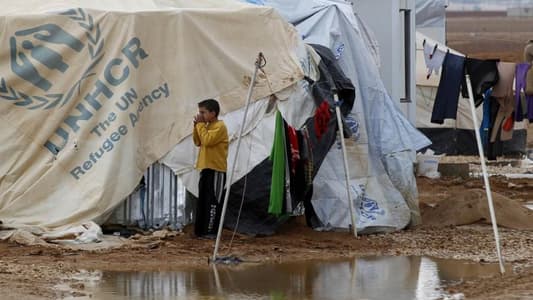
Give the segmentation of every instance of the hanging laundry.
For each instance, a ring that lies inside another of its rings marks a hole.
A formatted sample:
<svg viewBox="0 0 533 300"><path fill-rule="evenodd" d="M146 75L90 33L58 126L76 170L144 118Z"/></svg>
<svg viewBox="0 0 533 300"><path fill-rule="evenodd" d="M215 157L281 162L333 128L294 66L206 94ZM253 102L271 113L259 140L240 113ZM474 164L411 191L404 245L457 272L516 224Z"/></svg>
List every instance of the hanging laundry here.
<svg viewBox="0 0 533 300"><path fill-rule="evenodd" d="M295 174L296 173L296 169L297 163L300 159L300 153L299 148L298 137L295 129L291 126L287 126L287 130L288 138L290 149L290 161L291 163L290 168L291 174Z"/></svg>
<svg viewBox="0 0 533 300"><path fill-rule="evenodd" d="M529 40L524 48L524 58L525 62L530 64L533 63L533 40ZM526 83L525 94L528 96L533 96L533 69L529 69L527 72L526 77Z"/></svg>
<svg viewBox="0 0 533 300"><path fill-rule="evenodd" d="M524 91L521 91L519 97L519 103L521 107L521 111L523 112L523 116L527 118L528 111L528 107L527 98ZM516 117L516 114L515 115Z"/></svg>
<svg viewBox="0 0 533 300"><path fill-rule="evenodd" d="M525 94L528 96L533 96L533 68L531 68L527 71L526 76L526 85Z"/></svg>
<svg viewBox="0 0 533 300"><path fill-rule="evenodd" d="M487 149L489 141L489 135L490 129L492 125L490 122L490 109L491 101L492 89L490 89L485 92L484 96L483 107L483 115L481 124L480 129L480 135L483 147Z"/></svg>
<svg viewBox="0 0 533 300"><path fill-rule="evenodd" d="M311 144L308 130L305 125L301 130L302 137L301 158L304 163L304 171L305 181L308 188L312 186L313 178L314 165L313 154L313 150Z"/></svg>
<svg viewBox="0 0 533 300"><path fill-rule="evenodd" d="M465 65L465 72L470 75L471 84L474 96L474 102L476 107L480 105L483 100L483 93L487 90L492 87L497 83L499 78L498 75L497 63L499 60L491 59L493 60L483 60L471 58L466 58ZM463 79L462 88L462 95L465 99L469 97L465 79Z"/></svg>
<svg viewBox="0 0 533 300"><path fill-rule="evenodd" d="M499 102L495 98L491 97L490 100L490 122L492 125L489 131L489 137L491 137L494 131L498 131L496 133L497 135L501 128L494 127L494 125L499 108ZM487 148L487 160L496 160L499 155L500 157L503 153L503 149L501 141L497 141L491 142L490 139Z"/></svg>
<svg viewBox="0 0 533 300"><path fill-rule="evenodd" d="M314 123L317 139L320 139L323 134L327 131L329 121L331 117L331 114L329 108L330 108L329 104L327 100L324 100L315 111L314 119Z"/></svg>
<svg viewBox="0 0 533 300"><path fill-rule="evenodd" d="M497 113L495 118L493 124L490 141L494 143L497 139L499 133L500 135L500 140L505 141L503 140L508 140L512 138L512 133L507 132L507 134L502 137L500 132L505 120L510 117L513 113L514 105L512 97L507 97L503 98L495 98L499 105ZM514 116L510 122L512 122L514 127ZM508 131L512 130L512 126ZM510 138L509 136L510 133Z"/></svg>
<svg viewBox="0 0 533 300"><path fill-rule="evenodd" d="M437 47L437 45L431 47L428 43L424 43L424 47L423 50L424 54L424 58L427 69L427 73L426 77L428 80L433 72L438 75L441 67L444 61L446 54L446 52Z"/></svg>
<svg viewBox="0 0 533 300"><path fill-rule="evenodd" d="M295 131L299 150L299 159L296 163L296 169L294 174L290 172L290 193L292 200L295 204L303 203L306 223L309 227L313 228L322 227L323 225L317 215L311 202L313 191L313 155L307 125L304 125L301 129Z"/></svg>
<svg viewBox="0 0 533 300"><path fill-rule="evenodd" d="M527 110L523 110L522 104L521 95L525 94L526 84L526 75L530 67L530 63L521 63L516 65L515 80L515 116L514 118L516 122L521 122L526 115L528 119L533 120L533 96L525 96L526 101Z"/></svg>
<svg viewBox="0 0 533 300"><path fill-rule="evenodd" d="M503 121L502 128L500 136L500 140L503 141L507 141L511 140L513 136L514 124L514 115L512 114L509 116Z"/></svg>
<svg viewBox="0 0 533 300"><path fill-rule="evenodd" d="M431 118L432 123L442 124L446 118L456 119L460 89L463 75L464 75L464 66L465 58L451 53L447 53L444 60L442 68L442 72L436 96Z"/></svg>
<svg viewBox="0 0 533 300"><path fill-rule="evenodd" d="M516 63L500 62L497 64L497 68L499 80L494 86L492 93L492 96L497 98L504 97L513 97L513 82L515 77L516 69Z"/></svg>
<svg viewBox="0 0 533 300"><path fill-rule="evenodd" d="M274 141L270 158L272 162L271 190L270 192L268 212L277 216L281 214L284 200L285 188L286 158L284 128L284 121L279 110L276 114L275 126Z"/></svg>
<svg viewBox="0 0 533 300"><path fill-rule="evenodd" d="M501 127L500 136L500 141L510 140L512 137L512 131L514 127L514 118L512 117L514 109L514 103L512 86L513 87L514 76L516 69L516 64L514 63L498 62L497 67L499 80L495 85L492 92L492 96L498 101L499 107L494 124L493 125L495 129L492 133L491 138L491 142L496 141L499 127Z"/></svg>

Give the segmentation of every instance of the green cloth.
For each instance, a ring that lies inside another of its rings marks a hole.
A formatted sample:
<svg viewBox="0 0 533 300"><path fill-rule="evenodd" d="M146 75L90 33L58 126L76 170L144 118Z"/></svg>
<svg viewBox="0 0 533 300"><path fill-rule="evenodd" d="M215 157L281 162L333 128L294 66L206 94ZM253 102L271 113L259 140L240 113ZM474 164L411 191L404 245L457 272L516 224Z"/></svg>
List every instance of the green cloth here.
<svg viewBox="0 0 533 300"><path fill-rule="evenodd" d="M279 111L278 111L276 115L274 141L270 158L273 164L272 168L272 172L270 196L268 212L277 216L282 213L283 204L285 189L285 179L286 153L284 127L283 119Z"/></svg>

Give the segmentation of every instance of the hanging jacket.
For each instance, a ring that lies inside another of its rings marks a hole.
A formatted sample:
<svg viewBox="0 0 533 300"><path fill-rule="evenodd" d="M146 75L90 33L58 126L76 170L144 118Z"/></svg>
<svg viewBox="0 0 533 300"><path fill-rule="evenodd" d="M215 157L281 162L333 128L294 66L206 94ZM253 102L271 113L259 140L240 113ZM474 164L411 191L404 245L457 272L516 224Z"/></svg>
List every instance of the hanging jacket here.
<svg viewBox="0 0 533 300"><path fill-rule="evenodd" d="M490 60L483 60L472 58L466 58L465 65L465 73L470 75L470 79L474 96L474 100L476 107L482 103L483 99L483 94L497 83L499 79L497 64L498 60L494 59ZM462 95L465 99L469 97L465 79L463 77L462 88Z"/></svg>

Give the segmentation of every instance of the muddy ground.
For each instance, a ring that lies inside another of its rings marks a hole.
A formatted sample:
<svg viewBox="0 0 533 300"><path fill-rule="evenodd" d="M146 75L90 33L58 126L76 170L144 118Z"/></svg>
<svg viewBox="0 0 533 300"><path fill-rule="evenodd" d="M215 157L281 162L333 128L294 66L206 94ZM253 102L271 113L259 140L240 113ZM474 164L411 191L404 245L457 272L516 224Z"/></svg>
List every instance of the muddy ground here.
<svg viewBox="0 0 533 300"><path fill-rule="evenodd" d="M464 259L482 263L497 262L495 245L482 178L469 178L449 177L437 179L417 177L419 198L423 224L396 233L367 235L354 238L347 232L317 232L308 228L302 217L292 219L282 227L276 235L268 237L252 237L237 235L232 238L232 232L225 230L221 244L220 255L234 255L246 261L265 262L293 262L298 260L319 259L359 256L430 256L440 258ZM110 271L151 271L174 270L191 267L206 268L214 247L214 241L193 238L190 225L181 232L161 231L151 235L138 235L124 240L127 244L119 248L87 251L70 250L54 245L27 246L28 240L22 236L9 242L0 243L0 290L6 298L42 299L72 296L71 292L60 292L54 286L60 283L71 284L79 296L85 295L83 284L67 278L80 269ZM495 275L489 278L464 282L449 289L451 293L464 293L468 299L503 299L533 297L533 212L525 207L533 198L533 179L508 179L502 175L489 178L499 227L502 251L506 266L506 276ZM478 168L475 157L448 157L441 159L441 163L470 163L470 170ZM504 164L500 167L491 165L490 171L494 173L517 172L526 173L532 169L511 167Z"/></svg>
<svg viewBox="0 0 533 300"><path fill-rule="evenodd" d="M480 12L474 12L467 14L449 14L446 21L447 35L446 37L448 46L471 57L484 59L493 58L497 58L507 62L523 62L523 48L528 40L533 39L533 18L521 17L509 17Z"/></svg>
<svg viewBox="0 0 533 300"><path fill-rule="evenodd" d="M418 178L421 210L424 224L395 233L361 236L355 239L345 232L317 232L307 228L301 218L292 219L275 236L255 238L237 235L228 250L232 232L224 232L220 254L233 254L248 260L271 262L282 262L317 258L324 259L338 257L386 255L424 255L442 258L466 259L481 262L496 262L495 244L489 219L482 179L464 179L451 177L439 179ZM139 237L120 249L87 251L66 250L55 246L24 246L14 242L0 242L0 290L2 299L45 299L60 298L67 296L53 287L59 282L68 282L67 276L79 269L127 271L167 270L189 267L207 267L207 258L213 253L214 241L191 238L189 226L182 233L164 234L159 237ZM500 227L501 246L506 265L505 276L496 275L478 280L467 281L451 288L450 292L463 292L467 299L516 299L533 298L533 219L530 212L522 205L533 198L533 180L521 179L508 179L501 176L491 178L498 221L508 227ZM512 19L496 16L476 18L455 15L447 20L449 46L474 57L487 58L500 58L507 61L521 61L522 49L525 40L533 38L533 19ZM70 296L85 296L83 284L69 282L79 293Z"/></svg>
<svg viewBox="0 0 533 300"><path fill-rule="evenodd" d="M296 218L285 224L276 235L268 237L257 237L235 236L230 248L231 232L225 230L220 255L235 255L248 261L283 262L311 259L323 259L356 256L409 255L423 255L441 258L465 259L481 262L497 262L492 226L487 224L486 200L481 179L469 179L451 178L431 179L419 177L418 184L424 225L394 233L362 236L355 238L346 232L317 232L306 227L302 218ZM14 243L0 243L0 289L4 295L26 299L55 298L65 296L52 287L59 282L71 282L64 278L76 270L150 271L170 270L191 267L208 267L207 259L213 253L214 241L192 238L190 232L191 228L187 227L181 234L164 234L160 237L141 237L118 249L109 250L83 251L66 250L58 247L24 246ZM524 218L522 225L528 229L499 228L502 251L506 264L506 276L495 275L482 280L468 281L452 288L451 292L462 292L469 299L486 299L492 297L496 299L510 299L514 295L533 297L533 242L533 219L530 212L522 206L533 194L533 181L521 179L508 180L503 177L491 178L498 220L503 223L512 222L517 218ZM83 294L83 286L72 280L71 285ZM457 225L464 222L470 225Z"/></svg>

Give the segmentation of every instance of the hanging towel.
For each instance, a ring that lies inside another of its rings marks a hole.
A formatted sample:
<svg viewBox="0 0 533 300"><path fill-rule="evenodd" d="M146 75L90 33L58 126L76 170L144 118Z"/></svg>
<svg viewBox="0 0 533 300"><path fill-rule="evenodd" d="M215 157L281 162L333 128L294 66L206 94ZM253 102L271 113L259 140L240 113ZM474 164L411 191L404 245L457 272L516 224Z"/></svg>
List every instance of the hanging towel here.
<svg viewBox="0 0 533 300"><path fill-rule="evenodd" d="M426 78L429 79L432 73L439 74L439 70L443 64L446 54L446 52L435 46L431 47L428 43L424 43L424 56L425 62L427 69L427 74Z"/></svg>
<svg viewBox="0 0 533 300"><path fill-rule="evenodd" d="M269 203L268 212L277 216L281 214L282 210L285 191L286 155L285 148L284 122L279 110L276 115L275 126L274 141L270 158L272 162L272 169L271 186Z"/></svg>
<svg viewBox="0 0 533 300"><path fill-rule="evenodd" d="M474 96L474 100L476 107L482 103L483 99L483 93L487 90L492 87L497 83L499 78L498 73L497 62L500 60L483 60L471 58L466 58L465 65L465 72L470 75L471 84ZM462 95L465 99L469 97L465 79L463 79L462 88Z"/></svg>
<svg viewBox="0 0 533 300"><path fill-rule="evenodd" d="M442 124L446 118L456 119L460 88L464 71L464 66L465 58L451 53L447 53L443 63L441 76L436 96L431 118L432 123Z"/></svg>

